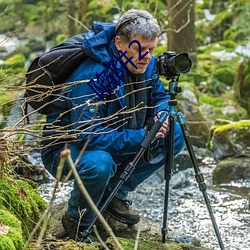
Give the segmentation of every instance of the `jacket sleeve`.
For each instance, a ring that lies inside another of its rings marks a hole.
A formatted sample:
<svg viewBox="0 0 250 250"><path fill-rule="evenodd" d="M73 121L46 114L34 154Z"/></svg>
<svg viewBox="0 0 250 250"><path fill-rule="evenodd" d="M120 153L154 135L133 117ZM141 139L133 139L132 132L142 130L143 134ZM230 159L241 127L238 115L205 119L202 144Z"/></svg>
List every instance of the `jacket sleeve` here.
<svg viewBox="0 0 250 250"><path fill-rule="evenodd" d="M87 150L102 150L115 155L120 155L136 153L140 147L140 144L143 140L146 133L143 128L135 130L129 129L113 129L104 125L112 118L106 117L106 111L105 102L103 102L89 86L87 83L89 79L86 82L74 84L66 92L67 94L66 101L70 109L71 130L77 138L76 143L82 148L86 142L87 144Z"/></svg>

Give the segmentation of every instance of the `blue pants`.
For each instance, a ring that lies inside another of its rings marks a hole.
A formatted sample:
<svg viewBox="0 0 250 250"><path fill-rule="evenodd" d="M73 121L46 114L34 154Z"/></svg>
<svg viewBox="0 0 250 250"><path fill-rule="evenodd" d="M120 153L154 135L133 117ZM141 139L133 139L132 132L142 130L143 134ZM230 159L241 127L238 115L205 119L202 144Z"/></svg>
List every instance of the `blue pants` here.
<svg viewBox="0 0 250 250"><path fill-rule="evenodd" d="M135 155L123 156L118 157L101 150L96 150L92 151L85 151L77 165L77 170L86 188L96 205L99 204L104 193L105 189L112 190L120 180L120 176L127 164L133 159ZM151 151L152 160L146 162L143 157L139 161L135 169L125 183L120 188L116 196L121 199L126 199L128 192L135 190L137 186L143 182L157 170L165 165L165 159L166 151L164 147L164 139L159 139L154 145L154 147ZM68 216L76 221L78 221L80 217L80 213L83 209L87 209L81 220L81 226L87 226L93 221L94 214L87 203L78 187L77 183L74 181L74 187L71 193L71 196L68 202ZM55 177L60 158L60 153L62 149L55 150L51 147L42 151L42 159L46 169ZM183 136L179 124L175 122L174 154L176 155L184 149L185 145ZM68 146L71 152L71 156L74 162L82 150L73 143ZM63 175L66 175L70 169L69 165L66 163L63 170Z"/></svg>

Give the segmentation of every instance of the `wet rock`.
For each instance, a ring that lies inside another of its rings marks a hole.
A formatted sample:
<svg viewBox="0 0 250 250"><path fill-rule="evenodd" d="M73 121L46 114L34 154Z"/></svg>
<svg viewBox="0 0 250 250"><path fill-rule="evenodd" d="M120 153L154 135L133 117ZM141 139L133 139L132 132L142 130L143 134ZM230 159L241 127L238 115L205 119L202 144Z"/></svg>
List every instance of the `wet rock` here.
<svg viewBox="0 0 250 250"><path fill-rule="evenodd" d="M173 175L171 179L170 186L172 189L176 189L185 187L190 185L190 177L193 176L193 169L190 168L179 172Z"/></svg>
<svg viewBox="0 0 250 250"><path fill-rule="evenodd" d="M219 162L213 172L213 183L216 184L227 183L233 180L243 179L249 179L250 177L250 158L228 158Z"/></svg>
<svg viewBox="0 0 250 250"><path fill-rule="evenodd" d="M209 147L213 152L215 159L220 160L227 157L240 156L245 156L250 157L250 120L244 120L236 122L231 122L227 124L223 125L216 125L211 128L211 138Z"/></svg>
<svg viewBox="0 0 250 250"><path fill-rule="evenodd" d="M20 159L16 160L12 160L11 164L14 171L25 178L41 184L42 183L46 183L52 180L52 177L44 167L41 161L40 155L40 151L34 151L30 152L30 155L24 155L20 156Z"/></svg>

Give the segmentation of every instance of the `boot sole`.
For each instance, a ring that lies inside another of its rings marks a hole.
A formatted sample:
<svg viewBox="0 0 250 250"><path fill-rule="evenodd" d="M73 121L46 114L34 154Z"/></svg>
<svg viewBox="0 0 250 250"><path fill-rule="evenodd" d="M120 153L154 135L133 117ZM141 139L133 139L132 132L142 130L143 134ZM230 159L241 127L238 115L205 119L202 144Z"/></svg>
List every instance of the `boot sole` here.
<svg viewBox="0 0 250 250"><path fill-rule="evenodd" d="M140 220L136 222L131 220L124 219L124 217L122 217L116 214L112 213L109 211L105 210L106 213L118 221L124 224L130 225L134 225L138 223Z"/></svg>

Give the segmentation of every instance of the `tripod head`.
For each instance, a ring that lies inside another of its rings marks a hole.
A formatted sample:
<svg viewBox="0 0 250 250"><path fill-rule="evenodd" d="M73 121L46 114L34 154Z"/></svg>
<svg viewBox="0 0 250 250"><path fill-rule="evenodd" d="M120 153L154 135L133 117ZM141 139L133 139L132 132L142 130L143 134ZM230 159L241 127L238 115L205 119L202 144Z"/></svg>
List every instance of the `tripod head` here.
<svg viewBox="0 0 250 250"><path fill-rule="evenodd" d="M170 100L171 100L175 99L176 95L182 91L182 89L179 85L178 87L179 76L175 77L177 78L172 78L170 82L169 83L169 91L168 89L170 96Z"/></svg>

